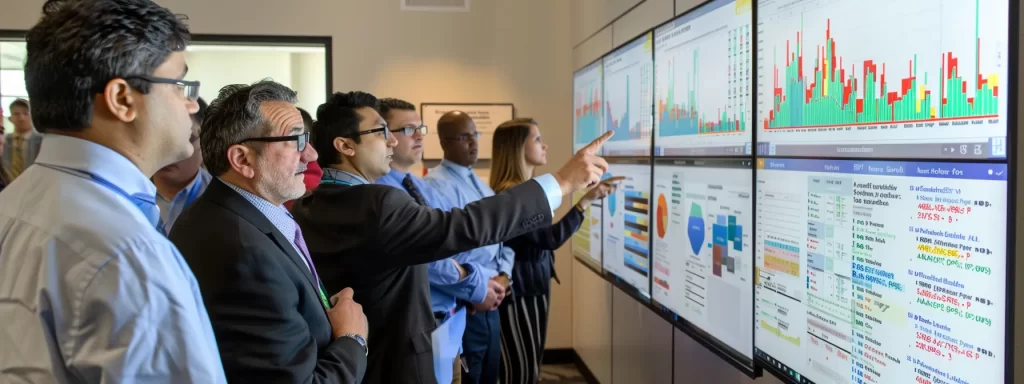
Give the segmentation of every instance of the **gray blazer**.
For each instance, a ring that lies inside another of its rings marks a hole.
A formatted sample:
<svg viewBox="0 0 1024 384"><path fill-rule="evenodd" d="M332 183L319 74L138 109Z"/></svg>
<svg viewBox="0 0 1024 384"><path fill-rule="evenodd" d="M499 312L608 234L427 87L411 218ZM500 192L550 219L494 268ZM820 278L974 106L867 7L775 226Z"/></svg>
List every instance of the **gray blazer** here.
<svg viewBox="0 0 1024 384"><path fill-rule="evenodd" d="M33 164L38 154L44 136L40 133L32 130L28 140L27 151L25 151L25 168ZM12 148L14 141L14 133L6 134L3 146L2 162L5 169L10 169L11 165L13 152Z"/></svg>

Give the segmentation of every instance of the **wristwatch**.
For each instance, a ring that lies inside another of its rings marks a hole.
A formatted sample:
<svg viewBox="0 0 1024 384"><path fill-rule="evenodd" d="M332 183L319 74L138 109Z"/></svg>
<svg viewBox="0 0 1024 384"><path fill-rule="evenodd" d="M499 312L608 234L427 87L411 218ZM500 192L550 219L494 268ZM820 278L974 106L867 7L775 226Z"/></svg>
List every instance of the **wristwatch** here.
<svg viewBox="0 0 1024 384"><path fill-rule="evenodd" d="M367 357L368 355L368 347L365 339L360 335L352 333L346 333L341 335L339 338L342 337L347 337L353 339L359 343L364 349L364 352Z"/></svg>

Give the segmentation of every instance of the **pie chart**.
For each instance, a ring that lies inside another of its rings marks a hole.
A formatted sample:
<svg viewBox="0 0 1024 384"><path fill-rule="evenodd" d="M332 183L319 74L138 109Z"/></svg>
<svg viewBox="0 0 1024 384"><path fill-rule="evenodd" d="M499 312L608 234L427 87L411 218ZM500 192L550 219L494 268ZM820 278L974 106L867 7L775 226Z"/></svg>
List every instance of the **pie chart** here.
<svg viewBox="0 0 1024 384"><path fill-rule="evenodd" d="M667 231L667 224L668 208L666 200L664 194L659 194L657 199L656 218L656 226L657 234L659 238L664 238Z"/></svg>

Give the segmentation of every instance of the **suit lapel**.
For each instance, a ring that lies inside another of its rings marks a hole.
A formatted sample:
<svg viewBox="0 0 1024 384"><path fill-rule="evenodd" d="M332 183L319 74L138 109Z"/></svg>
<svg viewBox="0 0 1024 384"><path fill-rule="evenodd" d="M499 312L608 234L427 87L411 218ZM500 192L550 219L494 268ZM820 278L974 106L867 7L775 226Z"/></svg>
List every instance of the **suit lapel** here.
<svg viewBox="0 0 1024 384"><path fill-rule="evenodd" d="M213 178L203 195L235 213L252 224L269 237L295 266L306 279L316 297L315 301L323 309L319 295L320 290L312 274L303 257L297 252L295 248L270 221L265 215L243 197L226 185L219 179Z"/></svg>

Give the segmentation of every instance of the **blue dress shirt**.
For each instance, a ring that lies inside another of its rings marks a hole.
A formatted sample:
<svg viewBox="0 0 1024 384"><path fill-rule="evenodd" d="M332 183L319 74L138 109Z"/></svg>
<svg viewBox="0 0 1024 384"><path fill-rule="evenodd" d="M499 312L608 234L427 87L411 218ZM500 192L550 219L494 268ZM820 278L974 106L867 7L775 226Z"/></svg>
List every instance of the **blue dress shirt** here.
<svg viewBox="0 0 1024 384"><path fill-rule="evenodd" d="M168 201L163 196L158 193L156 196L156 202L160 209L161 217L164 223L165 233L170 233L173 225L177 218L182 213L184 209L198 198L207 187L212 179L212 175L204 168L200 168L198 172L191 182L174 196L172 200Z"/></svg>
<svg viewBox="0 0 1024 384"><path fill-rule="evenodd" d="M470 274L464 278L460 278L460 273L449 258L428 263L428 278L430 282L431 304L432 312L448 312L456 307L456 299L462 299L474 303L482 303L486 297L488 280L496 275L494 271L485 270L477 263L470 262L462 263ZM451 203L430 185L415 176L411 176L413 182L419 190L430 207L444 211L449 211L454 207ZM389 173L377 180L376 184L390 185L405 191L401 181L409 174L392 169Z"/></svg>
<svg viewBox="0 0 1024 384"><path fill-rule="evenodd" d="M457 208L461 208L472 202L495 195L493 190L474 173L470 167L462 166L447 160L442 160L438 166L430 170L425 179L453 203ZM498 244L480 248L482 252L476 254L475 261L480 262L484 265L505 273L511 278L514 261L514 253L511 248L502 246ZM534 178L543 187L553 213L560 205L562 200L561 189L552 174L545 174Z"/></svg>
<svg viewBox="0 0 1024 384"><path fill-rule="evenodd" d="M218 177L219 180L241 195L245 199L249 202L269 220L272 224L288 241L299 255L304 254L295 243L296 237L296 230L297 224L292 216L283 205L276 206L261 197L241 188Z"/></svg>
<svg viewBox="0 0 1024 384"><path fill-rule="evenodd" d="M0 342L0 381L116 383L153 382L180 383L226 383L217 344L195 277L174 245L155 228L150 220L130 199L95 181L54 167L93 174L131 195L155 196L156 188L136 166L119 153L95 143L71 137L50 134L43 140L38 158L17 180L0 192L0 318L4 324Z"/></svg>

